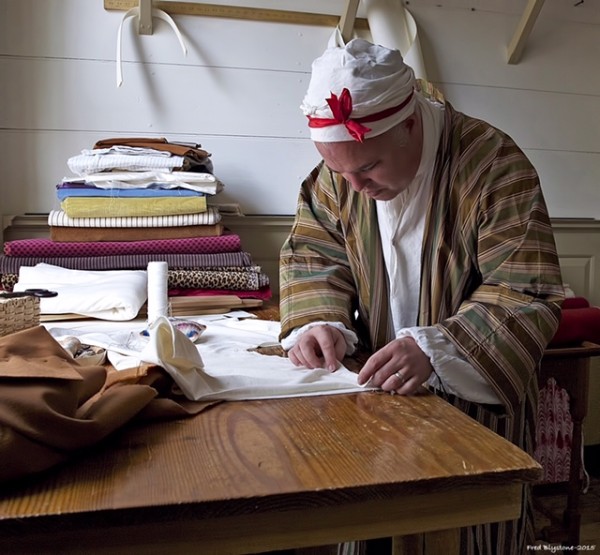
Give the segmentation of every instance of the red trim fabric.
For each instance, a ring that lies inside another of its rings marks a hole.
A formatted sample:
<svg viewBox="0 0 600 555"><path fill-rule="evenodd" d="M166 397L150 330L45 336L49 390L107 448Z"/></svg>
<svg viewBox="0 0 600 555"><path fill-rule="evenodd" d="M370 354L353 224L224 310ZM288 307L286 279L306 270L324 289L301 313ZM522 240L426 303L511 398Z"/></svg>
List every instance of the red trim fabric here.
<svg viewBox="0 0 600 555"><path fill-rule="evenodd" d="M333 118L326 118L307 116L309 121L308 127L317 128L340 124L345 125L350 135L358 142L363 142L365 135L372 130L361 124L370 122L382 120L402 110L410 101L414 93L414 91L399 105L363 117L355 118L351 118L353 107L353 103L350 91L345 87L339 97L333 93L326 100L332 112Z"/></svg>
<svg viewBox="0 0 600 555"><path fill-rule="evenodd" d="M600 307L596 307L590 306L589 302L584 297L565 298L561 312L561 318L558 329L549 345L551 347L561 347L577 345L585 341L596 343L600 343Z"/></svg>

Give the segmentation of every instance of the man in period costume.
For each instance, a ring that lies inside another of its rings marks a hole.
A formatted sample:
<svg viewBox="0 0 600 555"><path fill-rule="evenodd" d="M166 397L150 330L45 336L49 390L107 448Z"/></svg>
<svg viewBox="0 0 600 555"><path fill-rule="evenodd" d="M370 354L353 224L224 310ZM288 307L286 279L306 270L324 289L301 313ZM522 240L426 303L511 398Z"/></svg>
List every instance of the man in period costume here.
<svg viewBox="0 0 600 555"><path fill-rule="evenodd" d="M539 181L530 162L509 136L483 121L466 116L418 83L398 52L356 38L342 47L330 47L313 64L311 80L302 105L314 143L323 159L302 184L295 223L280 255L282 343L294 364L335 369L341 360L358 348L373 353L359 373L359 381L397 394L411 394L425 384L468 414L532 454L537 394L536 371L544 350L558 326L563 289L553 235ZM521 554L534 538L526 509L521 520L464 530L462 553Z"/></svg>

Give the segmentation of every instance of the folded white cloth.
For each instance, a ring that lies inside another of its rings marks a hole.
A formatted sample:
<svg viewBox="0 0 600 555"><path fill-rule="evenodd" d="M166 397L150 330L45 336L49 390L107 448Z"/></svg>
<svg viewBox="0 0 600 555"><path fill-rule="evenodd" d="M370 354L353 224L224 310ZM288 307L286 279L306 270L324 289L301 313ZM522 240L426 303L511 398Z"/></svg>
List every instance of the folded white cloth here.
<svg viewBox="0 0 600 555"><path fill-rule="evenodd" d="M81 154L87 156L94 156L110 154L143 155L154 156L170 157L171 153L167 151L161 151L151 148L133 147L125 145L114 145L108 148L88 149L81 150Z"/></svg>
<svg viewBox="0 0 600 555"><path fill-rule="evenodd" d="M98 173L87 174L83 177L64 177L61 182L82 182L92 184L99 188L109 189L154 188L168 189L173 188L182 188L213 195L221 191L224 187L223 183L212 174L203 172L175 171L171 172L159 171L105 171Z"/></svg>
<svg viewBox="0 0 600 555"><path fill-rule="evenodd" d="M50 333L56 337L63 335L75 335L83 343L104 347L109 350L109 359L117 370L134 367L143 362L158 364L169 373L188 399L200 401L219 400L248 400L356 392L363 392L369 389L358 385L356 374L343 367L332 373L324 369L310 369L294 366L288 358L263 355L251 350L262 344L276 342L279 331L279 323L254 320L239 320L207 321L207 327L196 346L165 317L159 317L148 328L148 336L143 336L140 329L130 328L110 332L104 324L100 329L105 331L94 332L94 326L87 325L80 331L75 328L50 328Z"/></svg>
<svg viewBox="0 0 600 555"><path fill-rule="evenodd" d="M106 320L130 320L136 317L147 298L147 271L141 270L89 271L68 269L44 263L40 263L34 266L20 266L18 282L14 286L14 291L23 291L27 289L46 289L58 292L56 297L40 298L40 314L58 314L73 313Z"/></svg>
<svg viewBox="0 0 600 555"><path fill-rule="evenodd" d="M172 170L183 166L185 157L173 155L168 157L149 155L105 154L99 156L80 154L69 158L67 161L68 168L74 173L81 176L107 170L115 169L137 171L160 170Z"/></svg>

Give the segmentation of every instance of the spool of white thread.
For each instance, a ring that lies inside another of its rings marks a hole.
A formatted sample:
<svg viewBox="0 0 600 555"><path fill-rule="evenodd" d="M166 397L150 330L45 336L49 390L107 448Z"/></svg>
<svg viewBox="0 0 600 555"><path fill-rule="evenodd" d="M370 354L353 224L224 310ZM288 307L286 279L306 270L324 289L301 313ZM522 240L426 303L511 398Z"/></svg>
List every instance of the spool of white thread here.
<svg viewBox="0 0 600 555"><path fill-rule="evenodd" d="M148 263L147 269L148 283L148 297L147 306L148 322L152 324L158 317L163 316L168 317L169 313L168 291L167 287L168 283L168 266L167 262L161 261L153 261Z"/></svg>

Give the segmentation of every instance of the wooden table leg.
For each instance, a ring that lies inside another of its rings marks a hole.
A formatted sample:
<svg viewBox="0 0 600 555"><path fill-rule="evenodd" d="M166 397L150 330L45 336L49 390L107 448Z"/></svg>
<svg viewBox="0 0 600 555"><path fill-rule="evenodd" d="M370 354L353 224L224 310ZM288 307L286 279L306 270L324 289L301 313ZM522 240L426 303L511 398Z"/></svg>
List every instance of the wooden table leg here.
<svg viewBox="0 0 600 555"><path fill-rule="evenodd" d="M567 530L567 541L569 545L575 546L579 545L581 516L580 502L582 463L582 452L583 422L587 412L590 358L578 360L574 366L575 386L569 392L571 396L570 403L570 409L573 425L567 505L564 515L564 524Z"/></svg>

